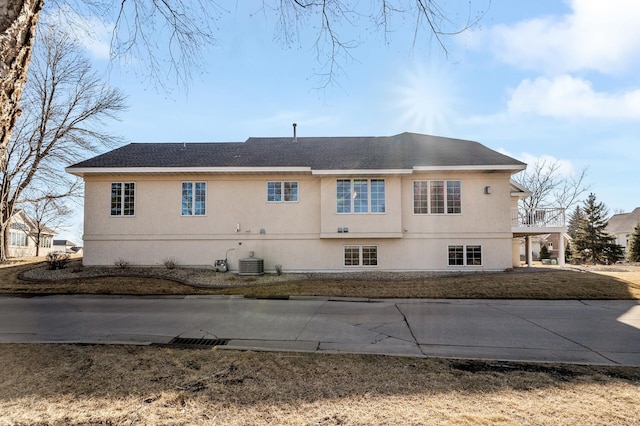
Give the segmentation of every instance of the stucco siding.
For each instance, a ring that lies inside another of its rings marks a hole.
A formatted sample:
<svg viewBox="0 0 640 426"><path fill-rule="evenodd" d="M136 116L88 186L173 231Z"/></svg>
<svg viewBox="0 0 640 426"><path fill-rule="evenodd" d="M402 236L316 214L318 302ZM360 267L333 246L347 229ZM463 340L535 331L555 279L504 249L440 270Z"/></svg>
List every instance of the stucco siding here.
<svg viewBox="0 0 640 426"><path fill-rule="evenodd" d="M123 259L134 265L161 266L166 258L173 258L178 265L204 267L212 267L216 259L223 259L228 252L230 271L238 271L239 259L248 257L252 251L255 256L263 259L266 271L273 271L276 264L281 264L285 271L307 272L316 271L343 271L382 270L386 271L421 270L501 270L511 267L511 239L479 237L469 238L408 238L399 240L391 239L349 239L345 240L329 239L282 239L266 238L260 239L201 240L197 239L181 240L158 239L102 240L85 240L84 261L86 265L112 265L116 259ZM378 265L374 267L348 267L344 265L344 245L377 245ZM482 247L482 265L465 267L448 266L448 245L478 245Z"/></svg>
<svg viewBox="0 0 640 426"><path fill-rule="evenodd" d="M139 175L85 176L85 207L84 262L88 265L112 265L117 258L138 265L162 265L164 259L173 258L178 265L210 267L228 251L230 270L238 270L238 259L249 256L250 252L265 260L265 269L270 270L280 263L285 271L414 270L497 270L512 267L512 237L510 225L509 173L426 173L409 176L385 176L385 212L372 214L339 214L336 210L336 177L304 175ZM413 213L413 184L414 180L461 180L462 205L460 214L417 215ZM202 216L181 216L181 192L182 182L207 182L206 214ZM135 182L135 216L110 216L110 192L112 182ZM377 246L377 267L351 267L344 264L344 245ZM480 246L482 250L482 264L471 266L448 266L448 249L449 245ZM297 181L299 190L298 202L267 202L267 185L269 181ZM337 233L338 228L348 228L348 233ZM485 194L485 186L492 186L491 194Z"/></svg>

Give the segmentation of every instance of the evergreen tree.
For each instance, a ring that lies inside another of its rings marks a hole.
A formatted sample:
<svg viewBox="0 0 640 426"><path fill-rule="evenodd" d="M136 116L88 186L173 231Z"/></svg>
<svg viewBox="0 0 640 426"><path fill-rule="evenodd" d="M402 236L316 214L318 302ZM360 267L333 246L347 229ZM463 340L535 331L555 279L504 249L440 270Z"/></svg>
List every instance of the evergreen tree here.
<svg viewBox="0 0 640 426"><path fill-rule="evenodd" d="M568 234L572 239L576 239L576 232L580 224L580 221L585 217L580 206L576 206L574 210L569 214L568 223Z"/></svg>
<svg viewBox="0 0 640 426"><path fill-rule="evenodd" d="M604 203L596 201L596 197L592 192L582 206L582 217L577 222L577 226L575 231L574 244L575 249L585 261L590 261L594 264L601 263L615 263L622 255L621 248L615 242L615 238L606 232L607 220L608 211Z"/></svg>
<svg viewBox="0 0 640 426"><path fill-rule="evenodd" d="M542 245L540 249L540 259L550 259L550 254L548 249L546 245Z"/></svg>
<svg viewBox="0 0 640 426"><path fill-rule="evenodd" d="M638 223L634 229L634 230L629 241L629 245L627 249L627 260L630 262L640 262L640 223Z"/></svg>

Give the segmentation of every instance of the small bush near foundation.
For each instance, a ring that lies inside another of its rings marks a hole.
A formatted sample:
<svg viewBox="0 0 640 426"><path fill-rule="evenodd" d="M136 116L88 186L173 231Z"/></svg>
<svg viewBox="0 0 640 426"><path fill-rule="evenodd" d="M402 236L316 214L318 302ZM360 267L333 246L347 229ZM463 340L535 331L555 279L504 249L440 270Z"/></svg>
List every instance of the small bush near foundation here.
<svg viewBox="0 0 640 426"><path fill-rule="evenodd" d="M123 258L119 258L115 260L114 261L114 266L115 266L121 269L125 269L129 267L130 265L130 263L124 259Z"/></svg>
<svg viewBox="0 0 640 426"><path fill-rule="evenodd" d="M64 269L69 261L69 255L62 253L52 252L46 255L46 261L50 270Z"/></svg>
<svg viewBox="0 0 640 426"><path fill-rule="evenodd" d="M165 258L163 261L163 265L168 269L175 269L177 264L176 260L174 258L170 257L171 258Z"/></svg>

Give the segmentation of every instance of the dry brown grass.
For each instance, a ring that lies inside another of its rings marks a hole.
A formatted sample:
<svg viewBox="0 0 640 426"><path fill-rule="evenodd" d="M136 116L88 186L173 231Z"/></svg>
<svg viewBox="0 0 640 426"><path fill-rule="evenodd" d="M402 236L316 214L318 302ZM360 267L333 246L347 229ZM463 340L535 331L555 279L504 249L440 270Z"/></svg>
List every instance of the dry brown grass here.
<svg viewBox="0 0 640 426"><path fill-rule="evenodd" d="M238 280L238 286L220 289L195 287L166 279L135 276L127 277L110 277L82 278L54 281L24 281L17 278L20 272L33 267L34 263L23 263L0 266L0 293L37 294L71 294L75 293L92 294L172 294L181 295L194 294L239 294L249 297L275 297L292 295L379 298L495 298L530 299L640 299L640 267L624 267L630 272L622 272L620 267L600 267L592 271L584 271L542 268L520 269L516 272L456 274L408 280L307 279L305 275L293 277L289 282L263 284L250 285L244 280Z"/></svg>
<svg viewBox="0 0 640 426"><path fill-rule="evenodd" d="M237 425L260 424L296 425L446 424L465 425L634 425L640 417L640 368L597 367L400 358L376 356L237 352L214 350L190 350L153 347L53 345L0 345L0 424L210 424Z"/></svg>

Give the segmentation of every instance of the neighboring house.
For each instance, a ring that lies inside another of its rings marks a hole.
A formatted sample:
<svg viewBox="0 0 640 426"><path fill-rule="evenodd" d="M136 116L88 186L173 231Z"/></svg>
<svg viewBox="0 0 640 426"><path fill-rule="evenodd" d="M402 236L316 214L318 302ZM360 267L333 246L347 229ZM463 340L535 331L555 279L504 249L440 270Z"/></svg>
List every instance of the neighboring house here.
<svg viewBox="0 0 640 426"><path fill-rule="evenodd" d="M61 253L74 254L78 252L81 249L75 245L72 241L68 240L53 240L53 251L57 253Z"/></svg>
<svg viewBox="0 0 640 426"><path fill-rule="evenodd" d="M615 236L617 245L622 246L625 251L629 244L630 239L636 226L640 223L640 207L636 208L630 213L615 214L608 221L606 230L611 235Z"/></svg>
<svg viewBox="0 0 640 426"><path fill-rule="evenodd" d="M37 226L31 218L22 210L17 210L13 215L9 224L9 244L8 257L29 257L36 256L36 250L39 256L45 256L53 250L52 246L54 236L58 234L51 229L45 227L40 234L39 249L36 247L37 235Z"/></svg>
<svg viewBox="0 0 640 426"><path fill-rule="evenodd" d="M277 263L286 271L417 270L501 270L520 265L520 237L565 230L564 224L548 222L558 212L540 210L535 217L518 212L518 199L530 193L511 180L512 175L525 169L526 164L492 150L476 142L409 133L388 137L298 137L252 138L242 143L133 143L66 168L68 172L85 179L84 263L88 265L109 265L119 258L137 265L160 265L169 257L181 265L206 266L229 255L229 270L238 271L242 259L253 253L272 271Z"/></svg>

